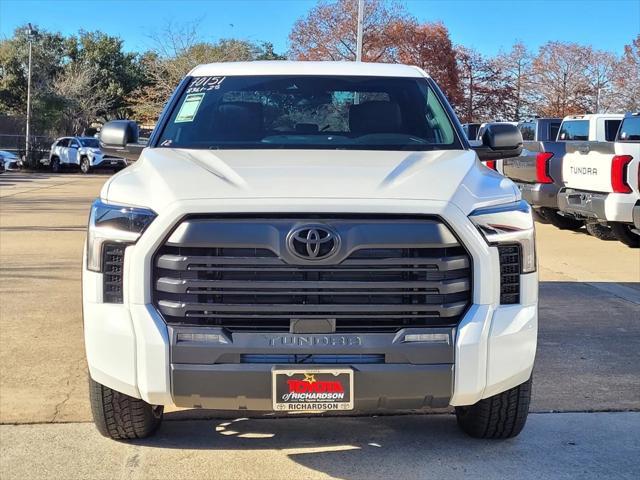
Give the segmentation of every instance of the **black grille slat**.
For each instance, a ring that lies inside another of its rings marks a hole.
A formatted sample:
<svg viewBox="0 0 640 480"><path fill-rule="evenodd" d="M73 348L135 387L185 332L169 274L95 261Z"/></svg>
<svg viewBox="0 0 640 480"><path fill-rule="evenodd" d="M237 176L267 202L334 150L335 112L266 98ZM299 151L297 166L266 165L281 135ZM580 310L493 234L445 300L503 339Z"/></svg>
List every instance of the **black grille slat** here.
<svg viewBox="0 0 640 480"><path fill-rule="evenodd" d="M389 220L385 225L372 218L364 218L356 224L360 234L366 232L367 247L351 245L351 251L335 262L308 263L277 254L282 244L267 242L265 238L273 238L258 232L254 240L244 236L245 229L238 228L238 248L234 247L233 231L222 231L223 241L217 246L214 235L210 241L201 237L184 246L174 237L156 252L153 285L153 301L167 323L174 325L196 325L219 326L235 331L289 331L291 319L335 319L337 332L367 331L371 332L396 331L400 328L413 327L456 326L471 300L471 260L465 249L443 234L447 242L439 243L430 238L422 246L419 240L422 231L420 219L404 220L416 226L415 235L410 233L406 238L393 233L394 244L371 245L380 229L389 229ZM285 225L280 231L283 236L292 228ZM276 220L273 225L281 225L289 220ZM265 219L260 219L256 225L269 224ZM294 218L288 225L295 225L299 220ZM338 225L347 221L333 220ZM423 221L435 223L433 218Z"/></svg>
<svg viewBox="0 0 640 480"><path fill-rule="evenodd" d="M327 304L259 304L259 309L264 312L283 312L294 315L301 313L314 313L320 310L327 314L356 312L370 314L380 312L427 312L432 316L448 317L460 314L466 308L467 304L465 301L453 304L401 304L403 308L390 304L345 305ZM234 313L249 312L255 311L256 305L252 304L188 303L171 302L163 300L157 302L162 312L172 316L189 316L189 312L216 312L214 313L202 313L194 316L210 317L226 312Z"/></svg>
<svg viewBox="0 0 640 480"><path fill-rule="evenodd" d="M439 293L453 293L467 291L470 287L469 279L456 279L440 281L413 281L399 282L377 281L305 281L302 286L299 282L281 281L255 281L251 282L241 281L208 280L186 279L177 279L162 277L156 283L156 290L169 293L201 293L210 293L214 290L227 288L232 289L263 289L255 290L255 294L273 294L282 293L295 295L301 293L321 295L330 293L324 289L338 290L342 289L352 292L364 289L373 293L397 293L400 289L408 294L423 294L432 292ZM378 292L382 288L384 292ZM225 290L219 290L221 294ZM193 291L199 288L198 292ZM344 292L334 294L344 294Z"/></svg>
<svg viewBox="0 0 640 480"><path fill-rule="evenodd" d="M331 270L331 268L315 268L310 266L288 265L283 260L276 258L261 258L198 256L189 256L165 254L158 258L157 264L159 268L182 271L193 270L212 270L216 271L231 270L237 270L241 271L258 266L276 270L289 271L324 271ZM447 258L408 258L348 259L342 262L339 268L334 268L341 270L348 268L367 266L391 271L403 271L407 269L417 269L426 268L430 270L447 269L458 269L469 268L469 259L466 255ZM368 271L368 269L360 269L357 271ZM394 266L403 267L393 269Z"/></svg>

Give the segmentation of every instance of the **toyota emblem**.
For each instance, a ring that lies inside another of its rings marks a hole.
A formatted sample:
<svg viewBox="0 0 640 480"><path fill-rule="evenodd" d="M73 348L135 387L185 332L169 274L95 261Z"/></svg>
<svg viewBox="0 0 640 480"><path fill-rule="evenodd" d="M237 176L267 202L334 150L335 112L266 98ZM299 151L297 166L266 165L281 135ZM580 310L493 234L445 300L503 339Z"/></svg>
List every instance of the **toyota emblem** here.
<svg viewBox="0 0 640 480"><path fill-rule="evenodd" d="M328 227L314 225L312 226L302 226L294 229L289 233L287 244L290 251L293 255L306 260L323 260L335 254L338 249L340 243L340 239L337 233Z"/></svg>

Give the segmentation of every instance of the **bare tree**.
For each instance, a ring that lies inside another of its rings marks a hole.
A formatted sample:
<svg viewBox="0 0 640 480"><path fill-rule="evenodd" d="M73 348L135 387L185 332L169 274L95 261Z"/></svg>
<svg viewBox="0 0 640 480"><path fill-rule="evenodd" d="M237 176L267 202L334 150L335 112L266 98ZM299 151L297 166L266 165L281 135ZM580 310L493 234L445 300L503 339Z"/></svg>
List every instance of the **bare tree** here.
<svg viewBox="0 0 640 480"><path fill-rule="evenodd" d="M504 83L502 73L493 62L483 56L475 50L459 46L457 48L458 68L463 101L457 106L458 115L466 122L488 121L503 118L503 103L510 93Z"/></svg>
<svg viewBox="0 0 640 480"><path fill-rule="evenodd" d="M612 53L608 52L589 49L587 52L587 62L585 70L585 76L586 82L590 91L590 110L596 113L606 112L610 111L614 103L613 92L613 74L616 67L617 59Z"/></svg>
<svg viewBox="0 0 640 480"><path fill-rule="evenodd" d="M300 60L356 60L357 20L357 0L322 0L310 10L307 16L296 21L289 36L291 47L290 56ZM392 47L387 38L387 30L390 25L407 17L404 8L397 3L392 3L381 0L365 0L363 24L363 60L372 62L388 60L391 56Z"/></svg>
<svg viewBox="0 0 640 480"><path fill-rule="evenodd" d="M504 91L510 93L503 100L502 118L507 118L511 120L518 121L525 117L533 114L532 109L532 93L533 87L531 79L531 70L533 58L531 54L522 42L518 42L514 44L509 52L498 54L492 61L495 70L502 72L502 76L504 84Z"/></svg>
<svg viewBox="0 0 640 480"><path fill-rule="evenodd" d="M79 135L105 112L109 110L114 101L104 90L96 87L99 73L94 69L77 63L68 65L54 80L52 88L54 93L60 100L61 108L64 114L60 116L59 130Z"/></svg>
<svg viewBox="0 0 640 480"><path fill-rule="evenodd" d="M533 62L533 78L536 94L536 106L539 114L563 117L570 114L585 113L591 110L592 102L590 96L591 91L586 76L586 68L590 55L590 48L573 43L549 42L541 47Z"/></svg>
<svg viewBox="0 0 640 480"><path fill-rule="evenodd" d="M453 105L457 105L461 100L461 95L456 54L447 29L442 23L419 23L415 20L408 20L404 19L395 22L389 26L386 38L389 44L391 54L389 60L401 63L418 66L426 71L438 84Z"/></svg>
<svg viewBox="0 0 640 480"><path fill-rule="evenodd" d="M613 74L613 100L612 109L618 111L640 111L640 34L633 39L631 43L625 46L625 51L622 57L616 64Z"/></svg>

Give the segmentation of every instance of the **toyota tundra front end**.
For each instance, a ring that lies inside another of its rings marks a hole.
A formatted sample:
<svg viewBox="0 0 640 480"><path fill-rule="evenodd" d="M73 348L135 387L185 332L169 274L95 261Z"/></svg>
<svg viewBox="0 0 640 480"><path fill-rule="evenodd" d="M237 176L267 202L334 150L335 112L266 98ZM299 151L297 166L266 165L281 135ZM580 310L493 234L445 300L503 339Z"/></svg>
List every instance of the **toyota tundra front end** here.
<svg viewBox="0 0 640 480"><path fill-rule="evenodd" d="M257 62L203 65L190 72L171 98L138 162L109 180L91 209L83 271L84 326L94 419L100 432L112 438L139 438L153 433L160 423L164 406L269 412L369 412L454 407L460 427L474 437L505 438L519 434L526 420L537 337L537 282L534 229L530 210L511 181L483 166L478 159L510 157L521 148L522 137L512 125L490 126L481 146L471 149L449 104L433 81L419 68L397 65L321 62ZM102 146L124 155L135 149L136 125L119 120L103 128Z"/></svg>

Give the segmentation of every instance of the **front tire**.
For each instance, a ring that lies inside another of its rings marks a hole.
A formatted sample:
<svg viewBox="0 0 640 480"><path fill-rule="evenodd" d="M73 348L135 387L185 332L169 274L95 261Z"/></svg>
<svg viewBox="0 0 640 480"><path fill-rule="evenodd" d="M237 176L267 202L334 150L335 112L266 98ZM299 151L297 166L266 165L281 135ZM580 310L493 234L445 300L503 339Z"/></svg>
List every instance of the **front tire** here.
<svg viewBox="0 0 640 480"><path fill-rule="evenodd" d="M91 168L89 160L87 157L82 157L80 163L80 169L83 174L88 174L91 172Z"/></svg>
<svg viewBox="0 0 640 480"><path fill-rule="evenodd" d="M52 173L60 173L61 171L61 167L60 160L56 157L55 157L51 159L50 165L50 169Z"/></svg>
<svg viewBox="0 0 640 480"><path fill-rule="evenodd" d="M565 230L578 230L584 225L583 221L571 217L560 215L558 211L549 208L545 208L540 210L545 219L547 219L551 224L560 229Z"/></svg>
<svg viewBox="0 0 640 480"><path fill-rule="evenodd" d="M153 435L160 425L163 417L163 406L154 406L143 401L111 389L89 378L89 385L91 406L94 422L99 432L106 437L117 440L124 440L144 438Z"/></svg>
<svg viewBox="0 0 640 480"><path fill-rule="evenodd" d="M506 391L482 400L471 406L455 407L458 426L471 437L489 439L503 439L515 437L521 432L525 425L529 409L531 394L532 379L531 378L524 383Z"/></svg>
<svg viewBox="0 0 640 480"><path fill-rule="evenodd" d="M631 248L640 248L640 235L639 235L632 231L634 225L615 222L610 223L612 232L615 237L621 242Z"/></svg>

